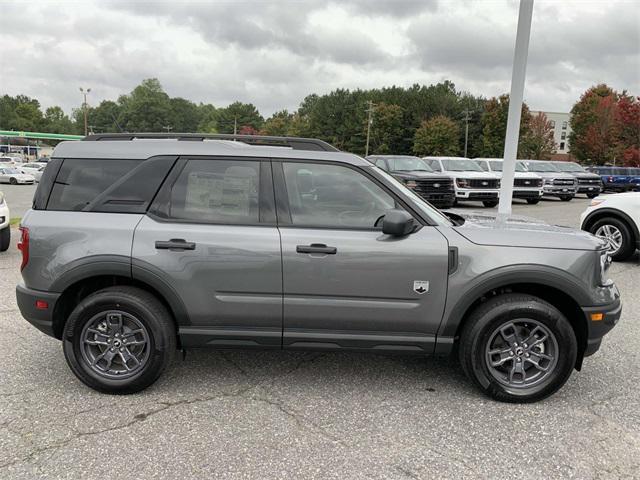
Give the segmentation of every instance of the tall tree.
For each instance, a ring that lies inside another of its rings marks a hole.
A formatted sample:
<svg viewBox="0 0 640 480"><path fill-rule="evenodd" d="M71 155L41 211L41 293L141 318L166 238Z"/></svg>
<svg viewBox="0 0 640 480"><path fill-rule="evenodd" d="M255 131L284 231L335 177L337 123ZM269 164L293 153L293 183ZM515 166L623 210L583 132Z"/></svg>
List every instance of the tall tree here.
<svg viewBox="0 0 640 480"><path fill-rule="evenodd" d="M226 107L217 110L217 117L216 128L219 133L233 133L235 127L238 132L243 127L250 127L257 131L262 127L264 120L256 107L252 104L243 103L238 101L233 103Z"/></svg>
<svg viewBox="0 0 640 480"><path fill-rule="evenodd" d="M270 118L266 120L260 133L264 135L283 136L288 135L290 130L293 116L286 110L282 110L274 113Z"/></svg>
<svg viewBox="0 0 640 480"><path fill-rule="evenodd" d="M121 125L126 131L133 132L137 131L142 132L160 132L164 131L165 126L170 126L171 114L171 105L169 96L165 93L160 83L156 78L143 80L139 86L135 87L129 96L119 98L119 101L123 109L121 117L122 119Z"/></svg>
<svg viewBox="0 0 640 480"><path fill-rule="evenodd" d="M544 113L540 112L536 115L532 116L529 127L529 129L524 138L520 139L522 147L520 151L523 158L544 160L549 159L556 149L556 144L554 138L554 129L551 122Z"/></svg>
<svg viewBox="0 0 640 480"><path fill-rule="evenodd" d="M71 133L73 130L73 125L71 120L64 112L60 106L54 106L46 109L44 116L43 130L53 133Z"/></svg>
<svg viewBox="0 0 640 480"><path fill-rule="evenodd" d="M200 121L200 110L196 104L183 98L177 97L169 99L169 109L170 109L168 122L174 132L197 132Z"/></svg>
<svg viewBox="0 0 640 480"><path fill-rule="evenodd" d="M457 155L459 151L459 146L458 142L459 136L459 127L454 121L445 116L439 115L428 121L424 121L416 131L414 140L413 151L416 155L422 156L424 155L447 156Z"/></svg>
<svg viewBox="0 0 640 480"><path fill-rule="evenodd" d="M590 88L585 92L571 110L571 130L569 137L570 153L580 161L593 162L597 164L612 162L616 155L615 141L616 106L618 98L616 92L605 84L601 84Z"/></svg>
<svg viewBox="0 0 640 480"><path fill-rule="evenodd" d="M403 112L401 106L381 102L375 108L373 115L371 130L370 152L380 154L396 154L401 152L404 132L403 125Z"/></svg>
<svg viewBox="0 0 640 480"><path fill-rule="evenodd" d="M640 97L629 96L624 91L619 98L616 111L616 120L617 126L616 131L617 137L616 141L617 149L616 155L622 157L624 164L628 166L640 167Z"/></svg>
<svg viewBox="0 0 640 480"><path fill-rule="evenodd" d="M507 124L509 105L509 94L504 94L497 98L492 98L486 102L484 113L482 117L483 129L483 156L488 157L502 158L504 151L504 144ZM524 158L525 143L522 140L528 137L529 132L531 116L528 106L523 102L521 114L521 119L519 133L518 158Z"/></svg>

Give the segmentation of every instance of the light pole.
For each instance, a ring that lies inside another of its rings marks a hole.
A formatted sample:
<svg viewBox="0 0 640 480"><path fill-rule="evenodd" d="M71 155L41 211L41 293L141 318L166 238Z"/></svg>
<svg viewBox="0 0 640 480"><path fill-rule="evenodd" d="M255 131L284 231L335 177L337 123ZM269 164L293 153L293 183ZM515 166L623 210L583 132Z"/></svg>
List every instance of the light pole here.
<svg viewBox="0 0 640 480"><path fill-rule="evenodd" d="M511 207L519 133L528 53L533 7L533 0L520 0L519 14L512 71L511 90L509 100L509 108L505 140L503 168L498 209L498 218L503 218L511 214Z"/></svg>
<svg viewBox="0 0 640 480"><path fill-rule="evenodd" d="M367 127L366 146L365 153L365 157L368 156L369 148L370 136L370 132L371 126L373 119L372 120L372 115L374 111L374 107L376 106L370 99L368 102L368 108L366 111L368 112Z"/></svg>
<svg viewBox="0 0 640 480"><path fill-rule="evenodd" d="M86 90L81 87L79 87L79 89L83 96L83 101L84 123L84 135L87 136L88 134L88 117L87 106L88 108L87 100L87 96L91 91L90 87L86 89Z"/></svg>

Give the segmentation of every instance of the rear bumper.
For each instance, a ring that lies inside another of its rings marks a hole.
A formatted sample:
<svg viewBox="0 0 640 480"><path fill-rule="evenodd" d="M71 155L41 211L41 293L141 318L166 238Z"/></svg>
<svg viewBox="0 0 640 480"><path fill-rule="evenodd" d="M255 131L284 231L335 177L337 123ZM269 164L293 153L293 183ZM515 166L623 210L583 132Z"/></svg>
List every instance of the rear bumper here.
<svg viewBox="0 0 640 480"><path fill-rule="evenodd" d="M589 356L595 353L600 347L603 338L617 323L621 317L622 309L621 299L618 295L615 301L609 304L601 306L587 307L582 308L586 318L588 327L588 335L586 349L583 356ZM602 320L592 320L593 314L602 314Z"/></svg>
<svg viewBox="0 0 640 480"><path fill-rule="evenodd" d="M17 284L16 291L17 304L23 317L31 324L44 333L50 336L55 337L53 325L53 314L56 303L60 295L59 293L52 293L29 289L22 284ZM44 300L48 305L46 309L36 307L36 300Z"/></svg>

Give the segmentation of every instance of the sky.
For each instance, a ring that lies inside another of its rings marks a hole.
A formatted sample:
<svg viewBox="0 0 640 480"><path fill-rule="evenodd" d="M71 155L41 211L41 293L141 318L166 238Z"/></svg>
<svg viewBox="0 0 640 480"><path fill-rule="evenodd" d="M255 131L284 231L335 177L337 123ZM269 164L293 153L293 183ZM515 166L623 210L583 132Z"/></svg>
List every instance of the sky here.
<svg viewBox="0 0 640 480"><path fill-rule="evenodd" d="M128 93L145 78L157 77L168 94L221 107L238 100L255 104L265 117L281 109L295 110L306 95L326 93L337 88L362 89L453 81L458 89L487 97L509 92L519 3L515 1L409 0L168 1L14 1L0 0L0 94L24 94L39 99L43 107L59 104L68 114L83 101L78 87L91 88L88 100L90 105ZM640 0L561 1L535 0L524 98L532 110L567 111L586 89L600 82L640 96Z"/></svg>

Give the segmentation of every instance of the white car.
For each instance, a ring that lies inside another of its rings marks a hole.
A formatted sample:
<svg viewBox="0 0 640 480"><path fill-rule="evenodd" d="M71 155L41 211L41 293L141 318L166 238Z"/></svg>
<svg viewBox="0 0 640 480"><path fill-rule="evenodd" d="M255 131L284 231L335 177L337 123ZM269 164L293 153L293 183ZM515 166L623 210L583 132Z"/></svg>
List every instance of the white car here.
<svg viewBox="0 0 640 480"><path fill-rule="evenodd" d="M640 246L640 191L598 196L593 199L590 205L581 215L581 229L589 232L608 241L610 254L613 260L624 260L630 258Z"/></svg>
<svg viewBox="0 0 640 480"><path fill-rule="evenodd" d="M522 164L516 162L515 169L513 192L512 198L526 200L528 204L537 204L543 196L543 179L535 173L527 171ZM503 159L493 158L475 158L474 160L484 171L496 173L502 178L503 163Z"/></svg>
<svg viewBox="0 0 640 480"><path fill-rule="evenodd" d="M23 173L16 167L2 167L0 170L0 183L9 183L13 185L22 184L35 184L35 178L29 174Z"/></svg>
<svg viewBox="0 0 640 480"><path fill-rule="evenodd" d="M39 182L46 166L46 163L28 163L18 166L18 169L23 173L32 175L35 179L36 182Z"/></svg>
<svg viewBox="0 0 640 480"><path fill-rule="evenodd" d="M456 202L461 201L481 201L486 208L495 207L498 203L500 184L500 176L494 173L486 172L474 161L463 157L422 157L434 171L445 173L454 179L455 198Z"/></svg>
<svg viewBox="0 0 640 480"><path fill-rule="evenodd" d="M5 251L9 248L10 242L10 212L3 193L0 191L0 252Z"/></svg>

